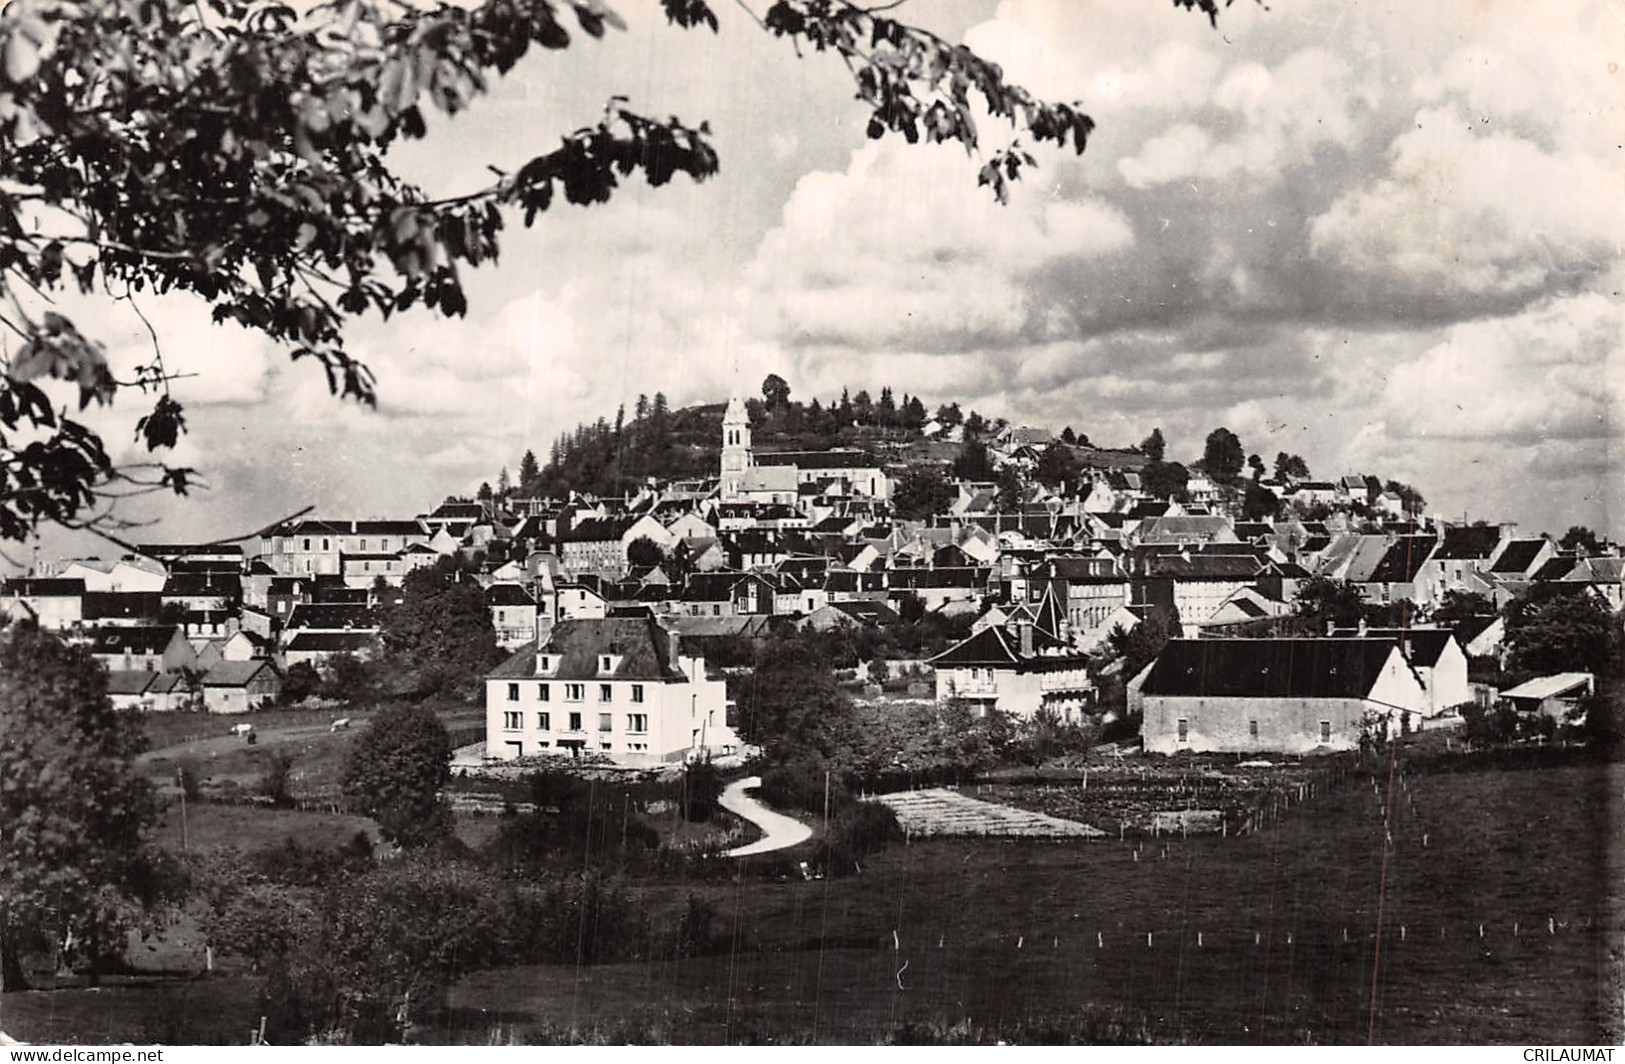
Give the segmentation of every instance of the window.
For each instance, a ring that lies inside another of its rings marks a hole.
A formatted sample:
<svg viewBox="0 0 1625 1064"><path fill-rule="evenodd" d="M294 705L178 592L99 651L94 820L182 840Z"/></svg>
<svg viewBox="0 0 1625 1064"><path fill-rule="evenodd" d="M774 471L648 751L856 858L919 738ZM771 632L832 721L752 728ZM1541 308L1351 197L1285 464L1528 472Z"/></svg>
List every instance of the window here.
<svg viewBox="0 0 1625 1064"><path fill-rule="evenodd" d="M364 553L367 551L367 540L363 538L359 540L359 552Z"/></svg>
<svg viewBox="0 0 1625 1064"><path fill-rule="evenodd" d="M648 715L641 713L628 714L627 721L627 731L634 733L643 733L648 731Z"/></svg>
<svg viewBox="0 0 1625 1064"><path fill-rule="evenodd" d="M600 671L609 672L612 670L612 658L609 656L601 656L599 665Z"/></svg>
<svg viewBox="0 0 1625 1064"><path fill-rule="evenodd" d="M643 703L644 699L644 688L642 684L633 684L631 687L631 701L634 703Z"/></svg>
<svg viewBox="0 0 1625 1064"><path fill-rule="evenodd" d="M380 540L379 548L381 552L387 553L390 550L389 541L386 537ZM363 540L363 551L365 548L365 543Z"/></svg>
<svg viewBox="0 0 1625 1064"><path fill-rule="evenodd" d="M1320 723L1320 741L1323 743L1329 743L1331 739L1331 721L1322 720Z"/></svg>
<svg viewBox="0 0 1625 1064"><path fill-rule="evenodd" d="M546 712L539 712L537 715L537 729L543 731L551 731L550 713Z"/></svg>
<svg viewBox="0 0 1625 1064"><path fill-rule="evenodd" d="M1183 743L1188 741L1188 720L1184 718L1180 718L1177 722L1177 741Z"/></svg>
<svg viewBox="0 0 1625 1064"><path fill-rule="evenodd" d="M504 730L522 730L522 714L518 711L507 711L503 713L504 721Z"/></svg>
<svg viewBox="0 0 1625 1064"><path fill-rule="evenodd" d="M613 694L611 684L599 684L599 696L598 700L601 702L611 702Z"/></svg>
<svg viewBox="0 0 1625 1064"><path fill-rule="evenodd" d="M516 702L519 698L519 683L509 683L507 686L507 700Z"/></svg>
<svg viewBox="0 0 1625 1064"><path fill-rule="evenodd" d="M565 686L565 701L578 702L584 700L584 684L576 683L567 683Z"/></svg>
<svg viewBox="0 0 1625 1064"><path fill-rule="evenodd" d="M578 712L569 713L568 730L572 732L578 732L583 730L582 723L582 714Z"/></svg>
<svg viewBox="0 0 1625 1064"><path fill-rule="evenodd" d="M648 747L646 743L635 743L628 743L628 750L632 752L642 752L647 751Z"/></svg>
<svg viewBox="0 0 1625 1064"><path fill-rule="evenodd" d="M1250 738L1256 740L1259 735L1259 726L1257 720L1249 720L1249 734Z"/></svg>
<svg viewBox="0 0 1625 1064"><path fill-rule="evenodd" d="M612 715L609 713L600 713L598 716L598 730L601 732L607 732L612 731Z"/></svg>
<svg viewBox="0 0 1625 1064"><path fill-rule="evenodd" d="M600 742L600 749L603 751L612 751L612 744L609 742Z"/></svg>
<svg viewBox="0 0 1625 1064"><path fill-rule="evenodd" d="M545 702L550 701L550 684L543 683L538 685L538 700Z"/></svg>
<svg viewBox="0 0 1625 1064"><path fill-rule="evenodd" d="M305 538L303 541L303 550L307 552L311 550L311 539Z"/></svg>
<svg viewBox="0 0 1625 1064"><path fill-rule="evenodd" d="M550 658L546 656L541 656L538 661L538 670L545 673L551 671Z"/></svg>
<svg viewBox="0 0 1625 1064"><path fill-rule="evenodd" d="M322 551L326 552L330 550L330 540L325 538L322 541Z"/></svg>

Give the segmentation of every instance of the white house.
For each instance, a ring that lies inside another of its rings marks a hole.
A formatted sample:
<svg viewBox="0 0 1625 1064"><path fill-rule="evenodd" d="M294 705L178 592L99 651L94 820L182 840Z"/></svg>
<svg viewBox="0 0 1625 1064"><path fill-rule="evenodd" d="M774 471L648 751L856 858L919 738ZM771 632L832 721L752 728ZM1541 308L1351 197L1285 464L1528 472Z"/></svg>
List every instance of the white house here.
<svg viewBox="0 0 1625 1064"><path fill-rule="evenodd" d="M1088 673L1086 656L1067 647L1057 636L1031 623L1020 621L986 627L926 662L935 669L937 699L964 699L985 712L992 709L1033 720L1040 712L1051 712L1066 722L1081 718L1084 708L1095 700L1096 691Z"/></svg>
<svg viewBox="0 0 1625 1064"><path fill-rule="evenodd" d="M1171 640L1152 663L1128 683L1128 707L1142 713L1142 740L1147 752L1306 753L1356 748L1367 728L1394 735L1425 713L1429 702L1421 680L1405 659L1395 641L1383 639L1279 638Z"/></svg>
<svg viewBox="0 0 1625 1064"><path fill-rule="evenodd" d="M648 766L736 751L739 740L727 723L726 683L707 678L703 656L685 653L678 633L648 616L560 621L541 645L525 647L487 676L487 757L507 760L544 754L599 754L627 766Z"/></svg>

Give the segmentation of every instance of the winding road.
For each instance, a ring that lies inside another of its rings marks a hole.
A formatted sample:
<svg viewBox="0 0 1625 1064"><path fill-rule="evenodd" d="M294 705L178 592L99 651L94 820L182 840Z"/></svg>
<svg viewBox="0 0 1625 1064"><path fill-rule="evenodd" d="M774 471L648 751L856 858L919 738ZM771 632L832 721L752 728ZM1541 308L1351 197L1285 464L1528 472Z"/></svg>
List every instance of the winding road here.
<svg viewBox="0 0 1625 1064"><path fill-rule="evenodd" d="M805 841L813 834L811 827L766 807L744 792L760 787L762 781L758 775L736 781L725 788L718 802L725 809L756 825L763 833L763 837L750 844L726 851L723 856L742 857L785 849Z"/></svg>

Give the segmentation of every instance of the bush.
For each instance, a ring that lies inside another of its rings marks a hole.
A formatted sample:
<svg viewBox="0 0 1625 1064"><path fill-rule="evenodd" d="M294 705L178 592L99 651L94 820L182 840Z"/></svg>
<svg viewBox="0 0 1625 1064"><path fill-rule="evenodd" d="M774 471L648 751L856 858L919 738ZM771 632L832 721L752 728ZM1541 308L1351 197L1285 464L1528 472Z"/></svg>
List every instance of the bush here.
<svg viewBox="0 0 1625 1064"><path fill-rule="evenodd" d="M718 801L724 788L720 770L708 760L692 762L685 768L682 780L684 818L691 822L710 822L718 806Z"/></svg>
<svg viewBox="0 0 1625 1064"><path fill-rule="evenodd" d="M689 893L685 907L674 922L672 944L667 954L673 959L681 960L717 952L719 945L724 945L716 929L721 922L721 914L711 902Z"/></svg>
<svg viewBox="0 0 1625 1064"><path fill-rule="evenodd" d="M291 792L291 769L293 762L292 756L285 751L277 750L271 752L267 758L265 768L261 776L259 786L260 793L278 807L287 807L293 804Z"/></svg>
<svg viewBox="0 0 1625 1064"><path fill-rule="evenodd" d="M283 705L296 705L318 693L322 686L322 679L318 670L309 661L299 661L288 668L279 693L279 699Z"/></svg>
<svg viewBox="0 0 1625 1064"><path fill-rule="evenodd" d="M1484 707L1475 703L1462 706L1461 713L1463 720L1463 737L1470 742L1498 744L1511 741L1518 729L1518 714L1509 703L1501 702L1492 707Z"/></svg>
<svg viewBox="0 0 1625 1064"><path fill-rule="evenodd" d="M177 782L186 800L194 802L200 800L202 793L202 784L200 771L196 759L189 757L184 757L177 763Z"/></svg>

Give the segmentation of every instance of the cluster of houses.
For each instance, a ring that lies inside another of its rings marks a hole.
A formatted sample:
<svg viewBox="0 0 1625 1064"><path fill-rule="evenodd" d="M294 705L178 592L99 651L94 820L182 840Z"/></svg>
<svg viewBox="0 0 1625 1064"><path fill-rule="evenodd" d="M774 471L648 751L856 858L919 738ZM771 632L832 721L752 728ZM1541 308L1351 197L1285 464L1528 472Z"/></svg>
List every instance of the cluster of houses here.
<svg viewBox="0 0 1625 1064"><path fill-rule="evenodd" d="M4 583L0 606L87 643L112 672L115 700L156 710L195 705L230 713L273 697L287 666L369 653L376 640L378 601L415 569L457 552L484 559L478 575L498 638L514 655L487 678L487 755L497 758L592 752L626 764L656 763L735 747L723 685L708 676L702 648L717 637L758 637L774 626L874 630L932 613L966 619L970 635L930 660L937 695L1027 717L1081 718L1095 702L1107 638L1154 615L1178 626L1171 646L1127 685L1149 750L1299 750L1353 745L1374 718L1393 730L1422 726L1479 697L1466 682L1466 658L1497 654L1501 626L1490 616L1464 643L1424 621L1451 591L1479 593L1499 605L1540 581L1573 585L1618 610L1625 605L1625 558L1562 552L1548 538L1520 537L1512 526L1451 524L1414 514L1373 476L1269 484L1287 504L1275 520L1244 520L1235 510L1237 493L1193 474L1180 501L1154 497L1140 481L1144 455L1064 444L1043 430L1007 427L988 443L994 469L1036 470L1050 448L1068 447L1075 479L1050 487L1029 476L1015 506L989 483L956 481L941 513L903 521L892 504L904 468L864 450L758 453L744 403L735 398L724 413L717 477L649 484L624 498L450 500L430 512L399 520L297 519L230 546L153 545L115 562L72 559ZM1325 639L1227 639L1290 612L1299 586L1313 576L1351 582L1370 604L1412 603L1405 630L1330 632Z"/></svg>

